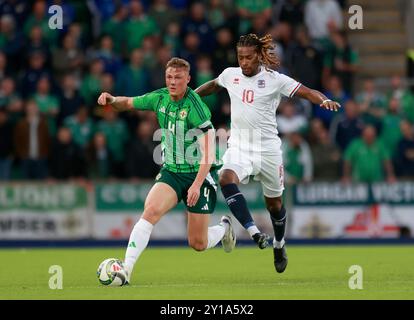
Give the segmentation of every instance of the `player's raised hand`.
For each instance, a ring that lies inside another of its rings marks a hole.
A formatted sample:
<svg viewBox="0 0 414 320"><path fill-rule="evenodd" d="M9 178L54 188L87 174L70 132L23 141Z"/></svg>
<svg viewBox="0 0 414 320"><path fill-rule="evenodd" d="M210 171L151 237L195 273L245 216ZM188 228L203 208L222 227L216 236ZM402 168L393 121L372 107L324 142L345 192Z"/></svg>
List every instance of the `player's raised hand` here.
<svg viewBox="0 0 414 320"><path fill-rule="evenodd" d="M329 99L325 100L320 104L320 107L326 108L327 110L336 111L334 112L338 111L339 108L341 108L341 105L338 103Z"/></svg>
<svg viewBox="0 0 414 320"><path fill-rule="evenodd" d="M200 186L194 183L193 183L191 187L188 189L187 198L187 205L190 207L194 206L197 202L199 198L200 194Z"/></svg>
<svg viewBox="0 0 414 320"><path fill-rule="evenodd" d="M115 97L110 94L106 92L102 92L104 93L101 93L97 101L99 105L105 106L106 105L113 103L115 101Z"/></svg>

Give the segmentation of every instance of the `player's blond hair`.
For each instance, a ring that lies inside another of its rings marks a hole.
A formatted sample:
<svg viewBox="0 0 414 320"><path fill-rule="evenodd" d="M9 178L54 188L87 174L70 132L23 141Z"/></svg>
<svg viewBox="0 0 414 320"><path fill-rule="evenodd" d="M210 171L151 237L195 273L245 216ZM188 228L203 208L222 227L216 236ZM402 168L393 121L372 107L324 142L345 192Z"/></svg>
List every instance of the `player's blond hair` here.
<svg viewBox="0 0 414 320"><path fill-rule="evenodd" d="M260 38L255 34L250 34L241 36L237 44L238 47L246 47L254 46L260 57L261 63L268 67L276 67L280 64L278 59L274 51L274 47L272 37L270 34L266 34L266 35Z"/></svg>
<svg viewBox="0 0 414 320"><path fill-rule="evenodd" d="M185 60L177 57L173 57L168 61L166 65L166 69L170 67L175 68L185 68L189 73L190 71L190 63Z"/></svg>

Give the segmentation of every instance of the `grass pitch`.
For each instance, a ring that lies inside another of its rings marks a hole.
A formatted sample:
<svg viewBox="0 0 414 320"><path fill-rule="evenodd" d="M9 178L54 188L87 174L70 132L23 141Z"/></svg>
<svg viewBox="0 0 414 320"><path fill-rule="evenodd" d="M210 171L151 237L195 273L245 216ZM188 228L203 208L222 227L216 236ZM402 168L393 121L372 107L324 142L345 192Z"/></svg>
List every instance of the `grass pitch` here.
<svg viewBox="0 0 414 320"><path fill-rule="evenodd" d="M100 262L109 257L124 258L124 248L91 249L0 249L0 260L2 264L2 271L0 275L0 299L154 299L158 300L201 299L244 299L248 300L267 299L414 299L414 246L288 246L289 265L284 274L276 274L273 265L273 254L271 249L260 250L252 247L238 247L228 255L220 248L199 253L187 248L148 248L142 255L135 268L131 285L123 287L106 287L99 284L96 274L96 270ZM60 265L63 269L63 290L53 290L49 288L49 269L50 265ZM351 290L348 285L351 275L348 271L351 265L360 265L363 270L363 290Z"/></svg>

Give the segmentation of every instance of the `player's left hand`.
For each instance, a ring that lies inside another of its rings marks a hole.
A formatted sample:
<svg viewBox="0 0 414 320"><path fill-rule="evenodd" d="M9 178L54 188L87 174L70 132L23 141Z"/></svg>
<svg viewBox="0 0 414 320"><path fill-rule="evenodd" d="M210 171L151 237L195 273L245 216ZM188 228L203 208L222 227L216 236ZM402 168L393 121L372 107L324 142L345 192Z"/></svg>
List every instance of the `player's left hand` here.
<svg viewBox="0 0 414 320"><path fill-rule="evenodd" d="M339 108L341 108L341 105L338 103L334 101L327 99L329 100L325 100L321 105L320 103L320 107L326 108L327 110L336 111L334 112L338 111Z"/></svg>
<svg viewBox="0 0 414 320"><path fill-rule="evenodd" d="M197 202L199 198L200 194L200 187L198 184L194 184L194 182L191 187L188 189L187 198L187 206L191 207L195 205Z"/></svg>

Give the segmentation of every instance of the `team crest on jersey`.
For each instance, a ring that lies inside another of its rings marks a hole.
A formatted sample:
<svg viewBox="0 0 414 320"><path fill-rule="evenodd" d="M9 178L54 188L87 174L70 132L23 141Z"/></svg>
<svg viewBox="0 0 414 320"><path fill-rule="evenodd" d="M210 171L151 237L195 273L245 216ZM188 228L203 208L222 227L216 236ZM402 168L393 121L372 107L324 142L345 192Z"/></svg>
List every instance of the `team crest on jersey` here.
<svg viewBox="0 0 414 320"><path fill-rule="evenodd" d="M258 88L265 88L265 80L263 79L259 79L257 83L258 84Z"/></svg>
<svg viewBox="0 0 414 320"><path fill-rule="evenodd" d="M179 118L182 120L186 118L187 114L187 110L183 110L179 112Z"/></svg>
<svg viewBox="0 0 414 320"><path fill-rule="evenodd" d="M233 83L234 84L239 84L239 78L234 78Z"/></svg>

